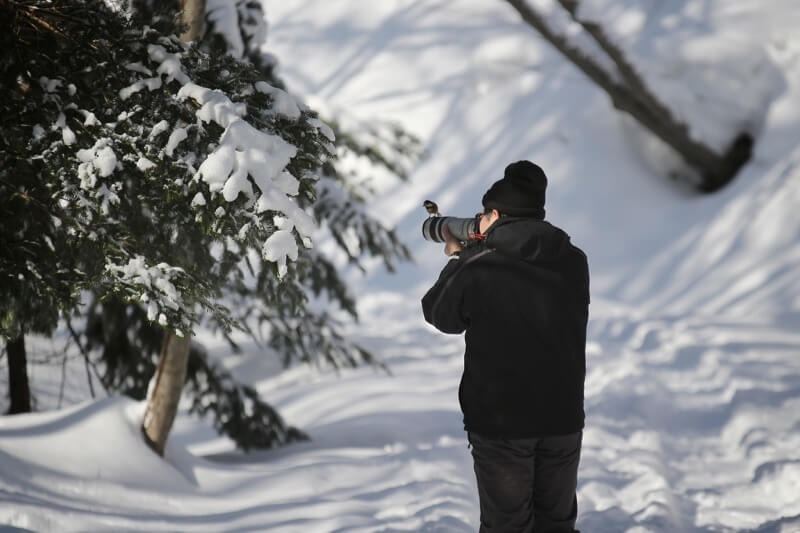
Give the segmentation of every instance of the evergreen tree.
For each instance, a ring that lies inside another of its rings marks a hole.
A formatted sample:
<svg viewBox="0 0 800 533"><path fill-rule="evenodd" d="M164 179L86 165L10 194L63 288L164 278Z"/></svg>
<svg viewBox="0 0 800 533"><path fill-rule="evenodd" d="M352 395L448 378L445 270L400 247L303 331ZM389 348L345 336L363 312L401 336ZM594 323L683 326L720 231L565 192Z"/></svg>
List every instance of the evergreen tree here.
<svg viewBox="0 0 800 533"><path fill-rule="evenodd" d="M237 324L265 344L287 365L293 361L324 362L334 367L354 366L363 362L379 364L366 350L344 339L332 314L311 311L306 304L309 295L332 302L356 319L355 301L330 258L313 249L302 249L293 263L277 264L241 242L238 234L217 235L215 239L172 240L171 254L186 254L186 261L197 262L198 271L214 273L216 305L203 314L206 324L227 336L231 324ZM241 78L241 59L256 67L273 110L286 121L287 117L305 116L315 132L308 139L330 150L333 142L338 155L365 158L402 178L421 152L419 142L395 126L378 122L358 125L358 131L349 132L333 122L335 136L311 112L283 91L284 83L274 75L275 59L258 48L267 32L260 3L216 0L208 3L207 30L199 45L209 54L205 57L193 48L174 53L205 58L203 85L214 88L214 66L227 75L226 91ZM95 295L91 304L77 313L85 327L75 335L77 345L100 360L98 367L102 383L110 391L122 392L141 399L145 396L163 338L163 330L153 321L154 313L131 293L95 289L84 284ZM380 257L388 269L410 256L393 231L370 216L362 206L370 193L363 185L369 176L344 171L336 158L311 156L316 165L313 178L305 180L305 193L294 197L300 207L312 213L354 265L367 255ZM276 412L249 387L236 383L224 369L209 363L201 346L193 343L190 349L186 391L192 398L192 410L211 415L215 426L244 448L278 444L304 435L297 430L285 426ZM136 2L132 6L131 18L162 36L177 33L175 8L173 3ZM140 108L157 109L148 83L156 85L151 72L126 87L131 99L142 97ZM194 158L183 171L189 183L203 151L187 150ZM187 138L195 134L188 119L173 115L168 124L186 123ZM75 309L76 284L68 282L73 300L65 309ZM160 176L171 175L169 168L146 169ZM147 62L139 61L132 72L148 69ZM193 248L207 244L197 259ZM246 78L253 88L259 82ZM228 335L233 351L238 348ZM185 138L178 146L188 146Z"/></svg>
<svg viewBox="0 0 800 533"><path fill-rule="evenodd" d="M314 187L322 162L335 152L331 130L311 111L280 89L266 83L258 70L226 55L211 56L149 26L140 27L97 2L45 2L30 0L0 4L3 16L2 103L0 161L3 239L2 262L2 337L8 341L32 331L49 333L60 315L76 310L82 291L91 291L102 302L114 297L141 306L149 322L185 337L205 315L226 332L237 322L223 302L229 292L255 285L254 276L269 289L261 297L287 316L305 313L306 300L294 261L302 247L310 248L314 221L303 208L314 200Z"/></svg>

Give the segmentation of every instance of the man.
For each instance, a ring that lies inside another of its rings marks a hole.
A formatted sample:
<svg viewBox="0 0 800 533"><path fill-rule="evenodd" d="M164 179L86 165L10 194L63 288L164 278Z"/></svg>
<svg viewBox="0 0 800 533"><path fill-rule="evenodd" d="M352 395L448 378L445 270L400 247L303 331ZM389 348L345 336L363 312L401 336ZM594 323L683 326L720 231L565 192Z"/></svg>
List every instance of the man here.
<svg viewBox="0 0 800 533"><path fill-rule="evenodd" d="M586 255L571 243L568 234L543 220L547 179L541 168L526 160L507 165L503 178L493 184L483 197L479 225L480 233L464 248L448 234L444 253L457 258L450 261L422 301L425 319L443 332L457 334L466 331L464 370L459 390L459 398L472 451L480 501L481 532L573 532L577 514L576 486L584 417L585 346L589 299L589 276Z"/></svg>

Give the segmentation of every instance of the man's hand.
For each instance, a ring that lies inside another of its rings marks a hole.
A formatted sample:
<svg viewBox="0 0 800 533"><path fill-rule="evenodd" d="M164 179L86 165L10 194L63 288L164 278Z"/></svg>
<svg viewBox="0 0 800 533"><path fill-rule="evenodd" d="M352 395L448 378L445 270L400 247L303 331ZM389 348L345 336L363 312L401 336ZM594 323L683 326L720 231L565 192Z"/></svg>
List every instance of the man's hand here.
<svg viewBox="0 0 800 533"><path fill-rule="evenodd" d="M443 234L445 238L445 247L444 251L445 255L450 256L456 254L462 250L462 247L459 241L456 240L450 233L446 225L443 225Z"/></svg>

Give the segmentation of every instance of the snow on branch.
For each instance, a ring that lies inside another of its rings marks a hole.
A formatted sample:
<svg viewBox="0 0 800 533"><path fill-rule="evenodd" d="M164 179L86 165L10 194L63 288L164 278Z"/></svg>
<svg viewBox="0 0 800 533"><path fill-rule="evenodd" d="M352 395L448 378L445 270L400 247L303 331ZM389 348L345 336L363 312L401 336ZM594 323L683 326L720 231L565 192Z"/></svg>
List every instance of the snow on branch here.
<svg viewBox="0 0 800 533"><path fill-rule="evenodd" d="M166 327L170 321L167 315L182 311L181 316L177 316L172 322L179 321L191 310L191 304L185 301L183 295L176 286L180 278L186 279L184 270L178 267L173 267L165 263L149 266L145 257L141 255L137 255L122 265L108 261L105 268L114 285L123 288L129 292L131 296L144 304L146 308L148 320L158 322L162 327ZM182 321L186 331L192 326L184 317ZM183 331L176 329L176 333L179 337L184 335Z"/></svg>
<svg viewBox="0 0 800 533"><path fill-rule="evenodd" d="M220 192L227 203L235 202L241 194L247 199L245 206L254 206L254 215L270 211L281 213L279 229L262 243L262 254L265 259L278 264L278 274L281 278L287 271L286 260L296 260L298 251L292 232L293 228L298 232L304 245L309 248L315 225L312 217L297 205L290 197L299 194L299 181L286 168L297 153L297 147L279 136L260 129L247 121L247 105L243 102L234 102L222 91L209 89L192 81L182 68L180 52L172 53L159 44L149 44L147 48L149 59L157 64L155 70L158 75L165 76L167 85L174 80L181 84L176 96L181 101L191 100L199 106L194 115L201 124L214 123L223 128L219 141L205 159L195 159L192 164L199 165L196 176L207 184L210 196ZM300 107L287 92L258 80L253 86L254 91L271 96L272 108L265 113L278 115L296 121L302 118ZM162 88L161 77L149 77L135 82L120 91L120 97L124 100L145 87L151 91ZM171 157L177 144L188 137L185 128L177 127L170 134L165 151ZM317 119L309 118L308 124L331 141L330 129ZM191 206L198 209L206 205L205 196L201 191L192 195ZM139 62L128 64L126 69L150 76L151 70ZM151 129L150 137L155 137L170 126L162 121ZM222 215L230 211L217 209L216 212ZM150 161L144 158L144 165Z"/></svg>
<svg viewBox="0 0 800 533"><path fill-rule="evenodd" d="M5 133L14 143L0 161L23 161L25 166L13 172L0 168L0 176L21 191L37 183L36 200L43 211L64 222L41 235L23 235L25 242L43 242L32 251L44 257L54 248L65 264L47 275L55 288L68 271L70 291L95 290L146 303L149 318L166 327L188 332L199 318L194 309L198 305L226 324L231 324L226 308L215 303L232 277L247 275L244 259L256 251L281 279L294 270L288 264L298 258L300 245L310 248L316 224L304 207L312 199L321 166L334 150L328 130L314 113L280 89L266 83L257 68L226 56L208 55L150 27L140 27L95 3L56 0L51 7L30 9L57 33L25 32L23 41L4 39L11 48L9 72L19 72L3 122ZM214 256L215 245L229 242L223 257ZM64 306L74 305L71 293Z"/></svg>

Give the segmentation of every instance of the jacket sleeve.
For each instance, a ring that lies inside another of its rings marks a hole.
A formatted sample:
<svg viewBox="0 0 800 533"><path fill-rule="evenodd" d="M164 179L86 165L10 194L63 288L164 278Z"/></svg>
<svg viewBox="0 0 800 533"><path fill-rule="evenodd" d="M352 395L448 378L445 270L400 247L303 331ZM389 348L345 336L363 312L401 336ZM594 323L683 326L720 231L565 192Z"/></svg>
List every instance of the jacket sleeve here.
<svg viewBox="0 0 800 533"><path fill-rule="evenodd" d="M460 334L467 328L468 324L463 307L465 287L462 270L467 259L463 254L458 260L451 259L442 271L437 281L422 299L422 306L425 320L444 333Z"/></svg>

